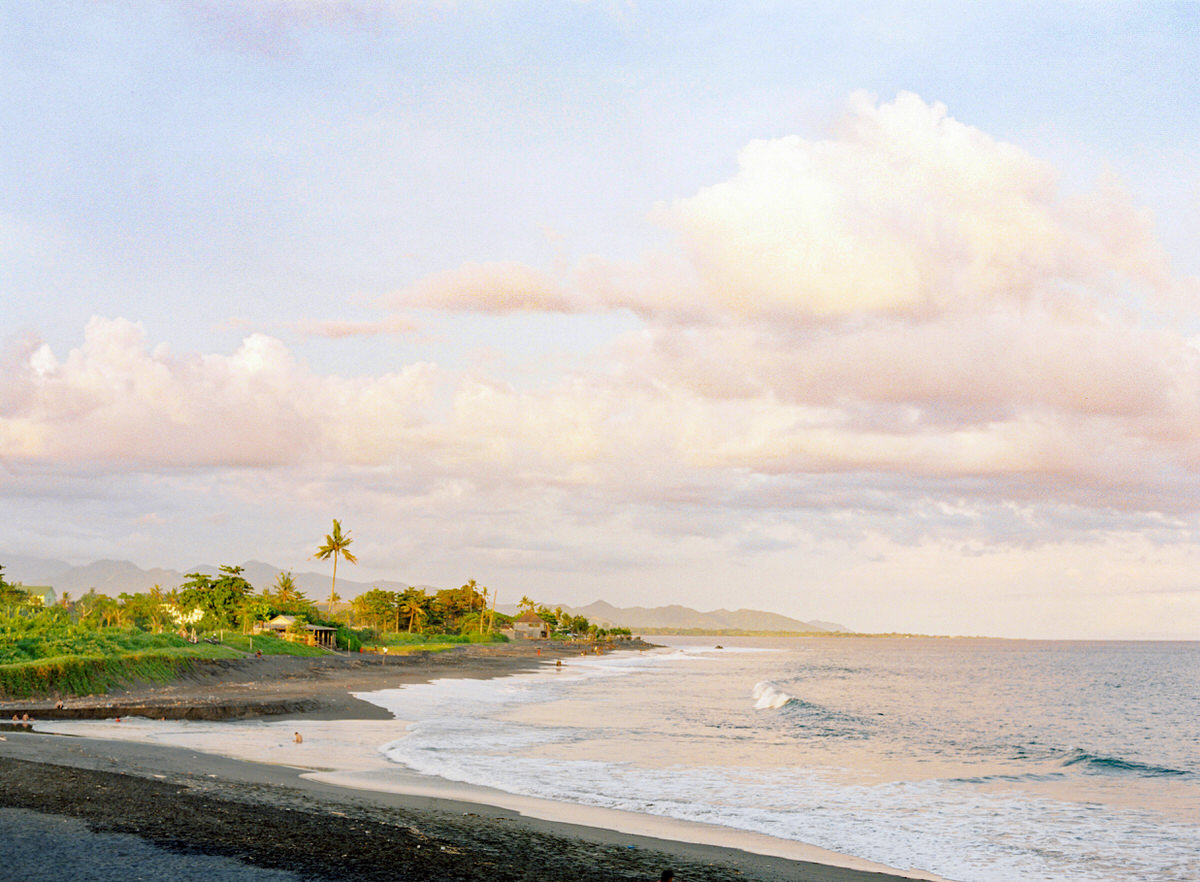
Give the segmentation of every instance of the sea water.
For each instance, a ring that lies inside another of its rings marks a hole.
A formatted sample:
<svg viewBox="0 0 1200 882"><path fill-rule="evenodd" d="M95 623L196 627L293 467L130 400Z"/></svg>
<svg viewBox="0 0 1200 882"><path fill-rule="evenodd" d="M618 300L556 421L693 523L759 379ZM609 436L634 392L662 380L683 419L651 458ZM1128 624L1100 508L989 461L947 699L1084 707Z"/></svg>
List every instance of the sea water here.
<svg viewBox="0 0 1200 882"><path fill-rule="evenodd" d="M671 645L660 650L571 658L560 668L496 680L449 680L360 695L413 723L403 736L381 745L387 760L423 773L519 794L721 825L812 844L897 868L919 868L959 882L1200 880L1200 644L1035 642L983 640L818 638L735 639L656 638Z"/></svg>

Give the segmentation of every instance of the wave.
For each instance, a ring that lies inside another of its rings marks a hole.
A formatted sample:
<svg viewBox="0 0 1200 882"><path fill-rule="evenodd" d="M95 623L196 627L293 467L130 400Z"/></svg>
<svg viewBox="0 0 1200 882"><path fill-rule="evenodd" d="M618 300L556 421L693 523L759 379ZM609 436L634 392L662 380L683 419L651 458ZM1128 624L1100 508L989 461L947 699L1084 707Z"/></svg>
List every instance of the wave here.
<svg viewBox="0 0 1200 882"><path fill-rule="evenodd" d="M1126 774L1150 777L1170 777L1193 776L1194 772L1118 758L1094 754L1078 749L1069 753L1061 763L1063 767L1081 767L1084 771L1102 774Z"/></svg>
<svg viewBox="0 0 1200 882"><path fill-rule="evenodd" d="M761 681L755 685L752 691L752 696L757 700L754 706L756 710L768 709L779 709L796 700L795 697L784 691L771 681Z"/></svg>

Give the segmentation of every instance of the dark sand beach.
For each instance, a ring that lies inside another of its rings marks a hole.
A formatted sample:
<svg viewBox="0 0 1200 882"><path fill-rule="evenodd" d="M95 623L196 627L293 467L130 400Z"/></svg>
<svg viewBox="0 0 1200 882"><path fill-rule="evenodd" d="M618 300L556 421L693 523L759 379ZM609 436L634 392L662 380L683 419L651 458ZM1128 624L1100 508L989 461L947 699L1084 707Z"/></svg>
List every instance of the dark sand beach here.
<svg viewBox="0 0 1200 882"><path fill-rule="evenodd" d="M0 851L13 878L159 879L204 877L209 880L547 880L552 879L653 880L669 865L681 882L728 880L855 882L897 880L899 876L761 855L739 849L659 839L530 817L489 805L421 795L348 789L302 777L300 768L239 761L174 747L43 734L6 722L0 736ZM1 704L2 719L28 712L33 718L142 716L200 719L290 715L300 728L304 719L377 719L387 713L349 693L453 676L495 677L553 662L551 650L539 656L528 648L472 647L450 653L408 657L342 656L319 660L276 658L204 665L189 677L168 686L136 688L104 696L70 700L57 712L52 701ZM68 869L77 861L91 868L85 876Z"/></svg>

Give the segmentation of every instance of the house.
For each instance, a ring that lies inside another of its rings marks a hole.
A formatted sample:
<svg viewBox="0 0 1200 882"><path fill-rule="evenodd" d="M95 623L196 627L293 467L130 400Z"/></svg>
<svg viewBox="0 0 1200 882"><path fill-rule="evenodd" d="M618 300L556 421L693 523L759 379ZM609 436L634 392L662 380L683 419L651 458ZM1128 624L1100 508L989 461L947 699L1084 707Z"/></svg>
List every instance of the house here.
<svg viewBox="0 0 1200 882"><path fill-rule="evenodd" d="M279 615L264 623L259 623L254 626L253 633L270 633L283 639L332 650L336 648L336 628L309 624L299 627L297 617L288 615Z"/></svg>
<svg viewBox="0 0 1200 882"><path fill-rule="evenodd" d="M47 607L54 606L57 600L55 590L49 586L28 586L18 582L14 587L24 591L28 594L30 601L35 604Z"/></svg>
<svg viewBox="0 0 1200 882"><path fill-rule="evenodd" d="M533 612L527 612L513 621L511 628L505 629L501 633L512 639L550 639L550 626Z"/></svg>

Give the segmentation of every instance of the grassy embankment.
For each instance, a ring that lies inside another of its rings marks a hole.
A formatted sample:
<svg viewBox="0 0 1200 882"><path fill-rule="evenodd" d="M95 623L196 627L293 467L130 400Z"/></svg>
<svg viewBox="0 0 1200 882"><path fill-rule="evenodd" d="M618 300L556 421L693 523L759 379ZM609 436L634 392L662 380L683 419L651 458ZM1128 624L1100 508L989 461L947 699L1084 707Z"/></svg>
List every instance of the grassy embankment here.
<svg viewBox="0 0 1200 882"><path fill-rule="evenodd" d="M266 655L323 656L328 651L268 635L249 635L227 631L208 634L217 643L203 641L193 644L172 633L155 634L131 627L96 628L76 623L56 623L39 627L26 616L0 616L0 699L20 699L49 696L77 696L102 693L133 682L168 683L203 659L240 658L259 651ZM385 646L389 654L443 651L465 643L488 642L493 638L468 635L373 634L341 628L338 641L371 652L382 652Z"/></svg>
<svg viewBox="0 0 1200 882"><path fill-rule="evenodd" d="M139 681L162 683L173 679L202 659L239 658L250 652L250 637L228 633L222 643L191 643L172 633L156 634L129 627L94 628L76 624L59 624L49 627L31 627L26 617L0 617L0 699L99 694L124 684ZM267 654L321 655L324 651L270 637L253 637L253 648Z"/></svg>

